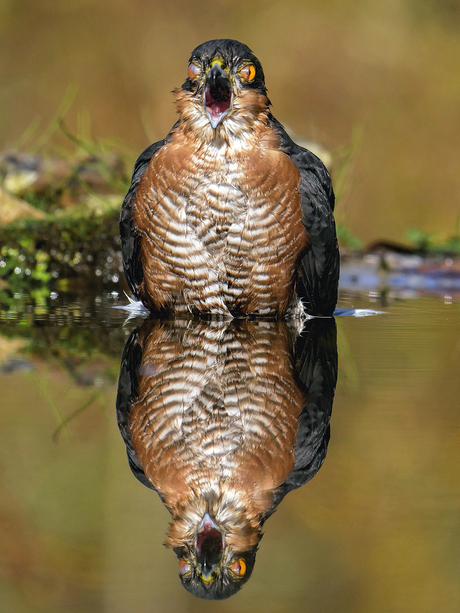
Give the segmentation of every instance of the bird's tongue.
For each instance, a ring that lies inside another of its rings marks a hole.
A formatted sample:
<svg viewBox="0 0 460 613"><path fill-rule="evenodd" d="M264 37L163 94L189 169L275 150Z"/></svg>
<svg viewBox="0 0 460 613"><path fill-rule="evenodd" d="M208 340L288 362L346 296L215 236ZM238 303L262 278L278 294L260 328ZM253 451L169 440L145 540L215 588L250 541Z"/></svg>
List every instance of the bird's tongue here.
<svg viewBox="0 0 460 613"><path fill-rule="evenodd" d="M229 84L227 85L225 81L223 81L213 86L207 85L205 92L205 105L206 109L213 119L219 119L225 112L229 110L231 103L231 89Z"/></svg>
<svg viewBox="0 0 460 613"><path fill-rule="evenodd" d="M197 533L196 540L196 547L198 555L205 554L210 557L220 556L223 550L222 535L220 531L213 526L212 522L205 522L201 528Z"/></svg>

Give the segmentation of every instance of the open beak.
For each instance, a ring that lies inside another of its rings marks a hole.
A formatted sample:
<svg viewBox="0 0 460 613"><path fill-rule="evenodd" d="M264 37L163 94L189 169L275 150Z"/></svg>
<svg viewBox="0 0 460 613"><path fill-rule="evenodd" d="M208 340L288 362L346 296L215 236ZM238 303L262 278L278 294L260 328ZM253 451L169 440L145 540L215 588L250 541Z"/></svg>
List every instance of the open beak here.
<svg viewBox="0 0 460 613"><path fill-rule="evenodd" d="M209 117L212 128L215 129L220 122L230 109L232 104L233 97L233 93L231 84L226 73L222 68L218 59L212 62L211 70L206 74L206 82L204 92L204 105L207 116Z"/></svg>
<svg viewBox="0 0 460 613"><path fill-rule="evenodd" d="M196 545L197 560L202 576L205 581L210 581L212 573L216 570L221 560L224 547L224 541L222 533L208 513L206 513L203 518L197 529L195 547Z"/></svg>

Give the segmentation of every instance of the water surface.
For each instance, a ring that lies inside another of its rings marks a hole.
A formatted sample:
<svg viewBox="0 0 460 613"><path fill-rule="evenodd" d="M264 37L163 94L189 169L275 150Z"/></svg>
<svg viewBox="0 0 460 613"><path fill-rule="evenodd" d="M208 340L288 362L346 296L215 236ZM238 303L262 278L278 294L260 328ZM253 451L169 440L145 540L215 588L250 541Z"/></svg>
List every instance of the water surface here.
<svg viewBox="0 0 460 613"><path fill-rule="evenodd" d="M130 471L116 419L115 404L120 358L127 338L141 319L126 320L126 314L111 307L125 300L116 294L77 296L59 294L34 309L17 296L16 305L3 308L0 320L0 383L2 403L0 437L0 606L4 613L133 611L148 612L221 610L225 611L406 612L460 611L460 531L458 519L460 512L460 416L459 412L460 304L439 298L391 301L383 307L362 297L343 295L339 306L382 309L386 313L366 318L336 317L340 373L331 418L331 436L325 462L311 482L289 493L266 523L252 577L237 596L216 604L196 599L180 586L175 555L162 546L171 518L156 493L143 486Z"/></svg>

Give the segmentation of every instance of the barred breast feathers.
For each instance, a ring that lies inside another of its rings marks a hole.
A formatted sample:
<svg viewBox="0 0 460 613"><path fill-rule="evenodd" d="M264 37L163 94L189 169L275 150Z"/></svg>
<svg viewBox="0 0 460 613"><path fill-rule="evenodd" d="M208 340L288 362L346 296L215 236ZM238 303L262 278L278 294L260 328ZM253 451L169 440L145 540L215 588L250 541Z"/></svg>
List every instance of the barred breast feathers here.
<svg viewBox="0 0 460 613"><path fill-rule="evenodd" d="M308 236L303 225L299 194L300 175L295 165L279 148L278 135L266 124L266 109L258 92L245 92L235 104L239 105L238 121L233 121L231 113L216 131L204 120L198 106L190 102L190 94L181 90L176 94L181 117L169 140L153 157L141 181L134 209L138 230L143 236L141 254L144 271L144 291L146 301L150 295L159 308L173 304L175 311L196 309L229 316L232 311L265 315L285 313L293 298L295 270L298 261L308 245ZM205 137L197 143L193 135L198 125ZM254 120L254 108L260 109Z"/></svg>

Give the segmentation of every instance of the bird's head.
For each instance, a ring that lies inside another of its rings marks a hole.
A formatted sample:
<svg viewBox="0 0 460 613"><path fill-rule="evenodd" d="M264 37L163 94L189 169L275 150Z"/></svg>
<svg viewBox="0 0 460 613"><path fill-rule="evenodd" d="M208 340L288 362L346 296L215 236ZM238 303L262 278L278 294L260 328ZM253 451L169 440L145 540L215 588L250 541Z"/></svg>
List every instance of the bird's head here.
<svg viewBox="0 0 460 613"><path fill-rule="evenodd" d="M258 59L246 45L232 39L216 39L202 44L193 51L189 60L188 77L181 89L175 91L179 113L186 122L193 123L196 128L209 128L209 131L221 131L222 126L231 131L238 132L238 128L250 128L256 118L262 113L266 112L270 104L267 95L262 67Z"/></svg>
<svg viewBox="0 0 460 613"><path fill-rule="evenodd" d="M260 520L256 515L248 514L247 510L234 505L216 510L208 507L209 511L198 510L198 506L190 505L183 514L174 517L165 544L173 549L179 559L179 576L185 588L198 597L209 599L224 599L236 593L249 578L254 566L258 543L262 535Z"/></svg>

